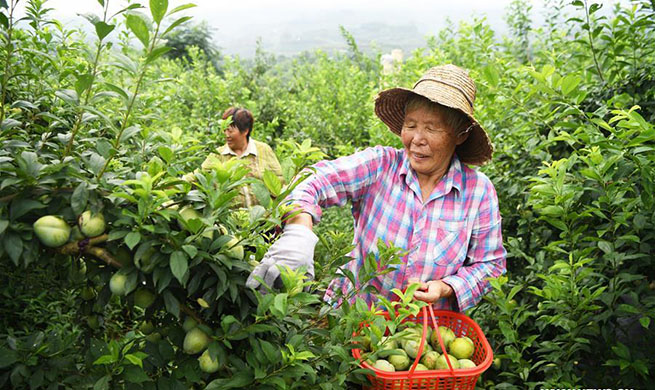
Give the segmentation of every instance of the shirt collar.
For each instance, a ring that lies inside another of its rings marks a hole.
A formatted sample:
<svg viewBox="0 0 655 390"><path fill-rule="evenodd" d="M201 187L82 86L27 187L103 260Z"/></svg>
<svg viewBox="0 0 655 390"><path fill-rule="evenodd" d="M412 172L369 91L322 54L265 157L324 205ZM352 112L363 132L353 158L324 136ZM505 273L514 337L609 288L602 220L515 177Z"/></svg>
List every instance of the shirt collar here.
<svg viewBox="0 0 655 390"><path fill-rule="evenodd" d="M241 158L245 157L251 154L255 156L258 156L257 149L254 139L250 139L247 147L243 154L239 157ZM228 144L224 144L219 151L222 155L230 155L237 156L236 152L235 152L230 148Z"/></svg>
<svg viewBox="0 0 655 390"><path fill-rule="evenodd" d="M454 153L449 167L445 175L436 186L443 188L443 193L446 194L450 192L454 188L458 190L461 193L463 186L463 167L456 153ZM403 155L404 157L399 168L398 174L401 176L405 175L405 181L409 186L411 178L410 178L416 174L408 175L411 169L408 156L403 149Z"/></svg>

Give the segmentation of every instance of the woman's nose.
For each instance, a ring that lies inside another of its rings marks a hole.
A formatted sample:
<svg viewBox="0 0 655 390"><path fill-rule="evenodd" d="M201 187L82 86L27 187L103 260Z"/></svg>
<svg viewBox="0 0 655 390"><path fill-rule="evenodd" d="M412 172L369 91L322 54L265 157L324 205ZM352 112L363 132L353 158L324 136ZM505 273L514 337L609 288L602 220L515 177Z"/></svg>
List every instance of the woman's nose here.
<svg viewBox="0 0 655 390"><path fill-rule="evenodd" d="M412 139L412 143L419 145L423 144L427 141L426 140L425 134L423 130L418 130L414 132Z"/></svg>

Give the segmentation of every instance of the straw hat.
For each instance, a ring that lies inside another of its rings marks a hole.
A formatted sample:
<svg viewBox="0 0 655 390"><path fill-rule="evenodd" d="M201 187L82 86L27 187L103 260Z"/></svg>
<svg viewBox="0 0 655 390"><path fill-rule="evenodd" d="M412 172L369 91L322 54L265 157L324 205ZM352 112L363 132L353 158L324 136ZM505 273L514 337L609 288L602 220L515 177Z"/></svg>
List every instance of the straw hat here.
<svg viewBox="0 0 655 390"><path fill-rule="evenodd" d="M449 64L431 68L422 76L412 89L402 88L394 88L380 92L375 102L375 113L395 134L400 135L405 115L404 111L407 100L413 94L425 97L431 101L458 110L464 114L472 121L467 140L456 148L457 155L462 162L473 165L481 165L491 160L493 149L490 139L485 131L473 116L473 104L475 99L476 89L474 82L469 76L467 71L454 65Z"/></svg>

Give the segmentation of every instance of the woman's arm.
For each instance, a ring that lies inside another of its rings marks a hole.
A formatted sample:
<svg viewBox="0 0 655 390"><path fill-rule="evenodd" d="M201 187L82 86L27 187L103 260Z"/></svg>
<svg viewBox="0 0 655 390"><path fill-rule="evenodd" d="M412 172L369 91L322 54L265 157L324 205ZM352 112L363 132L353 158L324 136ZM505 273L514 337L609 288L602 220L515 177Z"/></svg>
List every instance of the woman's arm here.
<svg viewBox="0 0 655 390"><path fill-rule="evenodd" d="M321 161L313 166L314 171L294 189L287 199L290 203L297 205L306 213L312 216L314 224L318 222L322 214L322 207L343 206L349 200L355 202L364 197L371 186L379 181L382 175L389 171L393 164L398 164L396 149L378 146L374 148L368 148L363 151L331 161Z"/></svg>

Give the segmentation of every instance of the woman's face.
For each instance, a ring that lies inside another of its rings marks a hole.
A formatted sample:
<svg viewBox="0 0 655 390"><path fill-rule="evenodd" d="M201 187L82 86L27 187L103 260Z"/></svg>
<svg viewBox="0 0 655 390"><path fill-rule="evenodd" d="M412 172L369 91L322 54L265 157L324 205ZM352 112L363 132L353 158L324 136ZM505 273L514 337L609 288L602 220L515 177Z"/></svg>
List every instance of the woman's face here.
<svg viewBox="0 0 655 390"><path fill-rule="evenodd" d="M406 113L401 133L401 138L411 165L420 178L430 178L435 175L443 175L448 167L456 146L466 141L466 135L457 137L452 129L448 127L439 112L423 106L410 110Z"/></svg>
<svg viewBox="0 0 655 390"><path fill-rule="evenodd" d="M233 150L240 150L244 149L247 145L247 131L243 133L239 131L239 129L234 125L230 125L225 131L226 141L227 145Z"/></svg>

